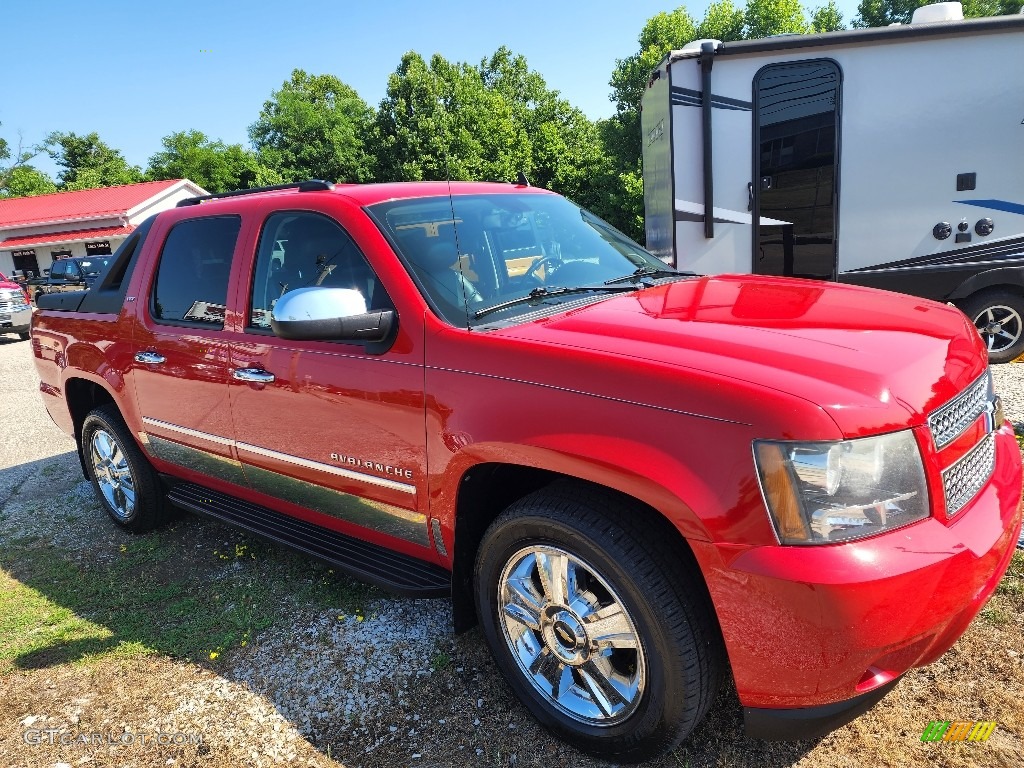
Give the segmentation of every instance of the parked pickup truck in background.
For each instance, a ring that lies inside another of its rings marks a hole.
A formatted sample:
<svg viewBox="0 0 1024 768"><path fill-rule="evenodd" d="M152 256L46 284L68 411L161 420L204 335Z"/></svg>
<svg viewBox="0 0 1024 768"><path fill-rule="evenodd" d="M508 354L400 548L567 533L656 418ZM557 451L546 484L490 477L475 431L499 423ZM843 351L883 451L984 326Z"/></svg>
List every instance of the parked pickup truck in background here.
<svg viewBox="0 0 1024 768"><path fill-rule="evenodd" d="M29 280L28 285L34 299L44 294L67 291L80 291L89 287L95 282L111 262L111 256L88 256L86 257L74 257L55 260L47 274L42 277Z"/></svg>
<svg viewBox="0 0 1024 768"><path fill-rule="evenodd" d="M764 738L808 738L826 732L869 708L911 667L929 664L947 651L986 602L1007 567L1020 529L1021 457L987 368L986 351L973 324L953 306L865 288L763 276L705 276L676 272L608 225L555 194L521 185L424 183L347 186L308 182L184 201L140 225L90 291L41 297L31 343L48 412L78 443L83 469L115 523L137 532L162 524L176 507L203 513L300 549L356 576L408 595L452 597L457 632L479 623L504 676L539 721L577 746L616 761L639 761L678 745L705 715L725 674L733 677L749 734Z"/></svg>
<svg viewBox="0 0 1024 768"><path fill-rule="evenodd" d="M21 284L7 278L4 274L0 272L0 334L17 333L22 340L29 339L29 331L31 312L27 293Z"/></svg>

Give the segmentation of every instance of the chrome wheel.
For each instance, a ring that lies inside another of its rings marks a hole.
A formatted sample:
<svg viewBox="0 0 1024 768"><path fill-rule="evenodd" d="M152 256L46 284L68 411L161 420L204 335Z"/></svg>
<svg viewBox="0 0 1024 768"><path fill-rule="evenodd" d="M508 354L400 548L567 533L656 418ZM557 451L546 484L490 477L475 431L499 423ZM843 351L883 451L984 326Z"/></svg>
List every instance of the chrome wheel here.
<svg viewBox="0 0 1024 768"><path fill-rule="evenodd" d="M122 448L114 436L103 429L96 429L91 436L90 445L90 457L94 478L111 512L120 520L128 520L133 514L136 503L136 494L135 485L130 466Z"/></svg>
<svg viewBox="0 0 1024 768"><path fill-rule="evenodd" d="M987 346L989 353L997 353L1005 351L1017 343L1024 331L1024 320L1014 308L1004 305L992 305L979 312L974 318L974 323Z"/></svg>
<svg viewBox="0 0 1024 768"><path fill-rule="evenodd" d="M503 569L498 586L498 610L504 638L525 677L549 703L573 719L593 726L616 726L633 714L644 692L646 665L643 647L635 625L615 591L592 567L563 549L538 545L521 549L511 557Z"/></svg>

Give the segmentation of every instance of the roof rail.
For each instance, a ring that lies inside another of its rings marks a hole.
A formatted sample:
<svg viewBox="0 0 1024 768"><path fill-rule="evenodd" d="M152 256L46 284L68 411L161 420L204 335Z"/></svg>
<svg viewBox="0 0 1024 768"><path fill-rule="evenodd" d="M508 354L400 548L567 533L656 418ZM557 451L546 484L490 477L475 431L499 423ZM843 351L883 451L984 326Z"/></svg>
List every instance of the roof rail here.
<svg viewBox="0 0 1024 768"><path fill-rule="evenodd" d="M188 198L182 200L177 203L175 207L182 207L200 204L205 201L280 190L296 189L300 192L321 191L326 191L334 189L334 183L321 180L309 180L301 182L295 182L247 189L235 190L226 192Z"/></svg>

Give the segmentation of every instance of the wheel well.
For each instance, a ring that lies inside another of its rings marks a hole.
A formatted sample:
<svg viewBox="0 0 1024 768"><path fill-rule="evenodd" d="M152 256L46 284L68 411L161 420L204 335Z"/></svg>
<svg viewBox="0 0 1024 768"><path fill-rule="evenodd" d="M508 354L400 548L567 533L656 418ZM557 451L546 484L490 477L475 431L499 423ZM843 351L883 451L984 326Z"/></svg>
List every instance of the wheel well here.
<svg viewBox="0 0 1024 768"><path fill-rule="evenodd" d="M84 379L73 378L66 380L64 389L66 401L71 415L74 428L76 443L79 447L78 454L84 477L88 478L81 449L81 432L83 423L87 415L98 406L115 402L113 398L108 391L98 384Z"/></svg>
<svg viewBox="0 0 1024 768"><path fill-rule="evenodd" d="M975 300L980 296L993 293L1006 292L1017 296L1024 297L1024 286L1014 283L1009 282L1003 283L1001 282L978 288L963 296L952 299L953 303L959 308L963 309L964 306Z"/></svg>
<svg viewBox="0 0 1024 768"><path fill-rule="evenodd" d="M477 624L474 596L473 575L476 555L484 534L496 517L514 502L557 481L569 481L583 488L616 497L636 510L636 514L646 518L650 530L672 544L680 560L698 577L701 573L698 563L684 537L668 519L655 508L633 497L612 488L555 472L517 465L497 464L481 464L470 469L461 480L456 510L455 541L452 583L452 597L455 633L467 631ZM699 582L710 605L710 598L701 576Z"/></svg>

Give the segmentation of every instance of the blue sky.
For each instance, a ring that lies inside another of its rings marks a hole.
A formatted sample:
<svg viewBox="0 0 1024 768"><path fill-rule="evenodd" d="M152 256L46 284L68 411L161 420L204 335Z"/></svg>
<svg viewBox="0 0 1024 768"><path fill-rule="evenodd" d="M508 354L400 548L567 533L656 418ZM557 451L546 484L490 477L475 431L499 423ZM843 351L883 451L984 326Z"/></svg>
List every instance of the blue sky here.
<svg viewBox="0 0 1024 768"><path fill-rule="evenodd" d="M122 151L130 162L144 167L165 134L193 128L229 143L248 143L246 128L255 120L264 101L296 68L339 76L374 107L383 99L387 78L405 51L414 50L426 56L437 52L451 60L477 62L503 44L526 57L529 65L592 119L611 115L608 81L616 60L635 53L638 33L649 17L679 5L672 0L589 0L585 2L518 0L499 4L485 0L354 2L319 0L251 0L245 3L131 2L49 0L44 5L12 1L0 13L8 44L0 73L0 135L14 145L19 130L29 145L52 131L98 132L103 140ZM839 0L847 24L855 12L856 0ZM698 21L703 16L706 0L686 4ZM45 158L35 164L53 174L53 165Z"/></svg>

